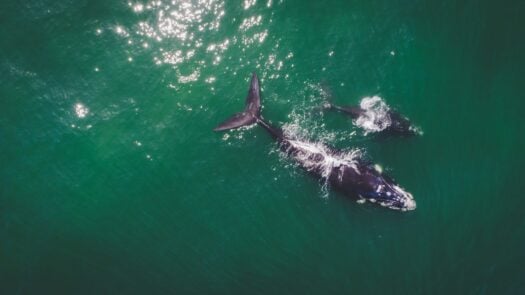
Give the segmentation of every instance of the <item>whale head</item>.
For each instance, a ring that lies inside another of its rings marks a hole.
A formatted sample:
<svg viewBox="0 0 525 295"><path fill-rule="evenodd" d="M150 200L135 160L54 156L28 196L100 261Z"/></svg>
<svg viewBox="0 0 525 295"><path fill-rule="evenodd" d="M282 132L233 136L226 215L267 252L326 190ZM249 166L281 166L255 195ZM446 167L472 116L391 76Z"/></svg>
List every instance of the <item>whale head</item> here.
<svg viewBox="0 0 525 295"><path fill-rule="evenodd" d="M359 196L364 199L371 202L380 204L382 206L392 209L404 211L416 210L416 203L412 195L404 190L400 187L396 185L380 185L374 189L376 191L369 191L360 193Z"/></svg>
<svg viewBox="0 0 525 295"><path fill-rule="evenodd" d="M404 211L416 210L416 203L412 195L399 186L391 179L377 170L368 168L361 171L358 189L357 188L357 193L361 201L368 201L392 209Z"/></svg>

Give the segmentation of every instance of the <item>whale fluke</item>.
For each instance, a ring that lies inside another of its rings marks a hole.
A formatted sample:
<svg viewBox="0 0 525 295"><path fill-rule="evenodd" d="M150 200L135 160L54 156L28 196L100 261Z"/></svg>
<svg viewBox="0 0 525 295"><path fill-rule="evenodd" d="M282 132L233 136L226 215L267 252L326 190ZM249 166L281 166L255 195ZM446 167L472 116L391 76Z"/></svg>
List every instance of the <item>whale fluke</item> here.
<svg viewBox="0 0 525 295"><path fill-rule="evenodd" d="M232 129L237 128L244 126L248 126L253 124L256 123L256 119L251 113L247 112L240 112L242 113L237 113L217 126L217 127L212 130L216 131L220 131Z"/></svg>
<svg viewBox="0 0 525 295"><path fill-rule="evenodd" d="M255 72L254 72L251 79L250 86L246 100L245 106L245 110L243 112L237 113L220 124L213 131L220 131L232 129L251 125L257 122L257 121L260 116L261 103L260 100L260 90L258 78Z"/></svg>

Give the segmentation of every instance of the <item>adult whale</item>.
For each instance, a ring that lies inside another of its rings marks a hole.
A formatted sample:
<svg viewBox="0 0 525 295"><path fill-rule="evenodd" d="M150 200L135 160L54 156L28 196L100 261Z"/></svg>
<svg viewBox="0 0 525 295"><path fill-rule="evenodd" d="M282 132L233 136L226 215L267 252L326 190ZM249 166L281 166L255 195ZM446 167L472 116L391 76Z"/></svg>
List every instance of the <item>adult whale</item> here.
<svg viewBox="0 0 525 295"><path fill-rule="evenodd" d="M358 202L370 201L392 209L405 211L416 209L416 204L411 194L405 191L390 178L380 172L371 165L362 160L358 152L346 152L329 147L323 144L296 139L286 135L281 129L273 126L262 118L260 111L261 107L259 82L256 74L253 73L251 80L244 111L236 114L217 126L214 130L219 131L227 130L249 125L257 124L264 128L277 142L281 150L294 159L305 169L320 178L326 180L329 184L347 195L358 198Z"/></svg>

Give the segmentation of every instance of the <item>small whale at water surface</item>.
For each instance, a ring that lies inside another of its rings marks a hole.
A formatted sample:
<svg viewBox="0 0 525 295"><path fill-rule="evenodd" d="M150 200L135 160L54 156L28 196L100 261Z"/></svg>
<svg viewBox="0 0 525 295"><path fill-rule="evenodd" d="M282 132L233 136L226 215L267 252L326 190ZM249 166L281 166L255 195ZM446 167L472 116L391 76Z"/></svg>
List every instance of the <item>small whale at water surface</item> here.
<svg viewBox="0 0 525 295"><path fill-rule="evenodd" d="M326 99L323 105L323 109L330 110L334 110L345 114L352 118L353 124L364 130L365 134L372 133L379 133L384 135L401 136L407 136L422 135L422 131L411 123L409 119L398 112L390 108L381 97L377 96L368 97L364 97L358 106L342 106L334 104L331 100L331 95L329 90L322 88Z"/></svg>

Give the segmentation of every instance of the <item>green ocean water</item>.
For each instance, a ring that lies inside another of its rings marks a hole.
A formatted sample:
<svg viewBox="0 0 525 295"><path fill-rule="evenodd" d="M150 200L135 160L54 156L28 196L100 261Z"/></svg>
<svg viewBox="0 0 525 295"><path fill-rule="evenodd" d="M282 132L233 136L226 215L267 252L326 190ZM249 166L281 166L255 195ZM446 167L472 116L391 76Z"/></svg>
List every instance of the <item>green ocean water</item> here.
<svg viewBox="0 0 525 295"><path fill-rule="evenodd" d="M0 8L0 294L525 294L525 270L524 167L525 3L521 1L414 1L186 0L142 2L79 0L6 0ZM255 70L261 78L264 117L281 126L286 124L311 137L343 149L360 148L416 198L417 210L405 213L359 203L336 192L323 190L322 184L286 159L261 127L223 133L211 131L218 123L243 107L250 75ZM362 133L342 114L315 112L323 100L322 84L329 88L335 103L356 106L363 97L378 95L422 129L424 135L411 138L380 138Z"/></svg>

